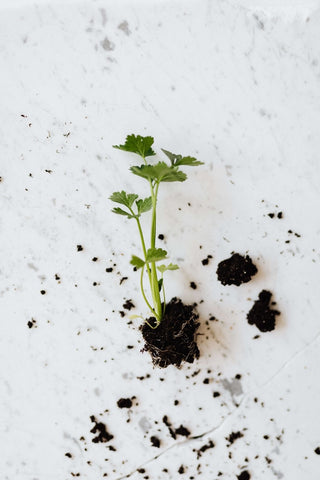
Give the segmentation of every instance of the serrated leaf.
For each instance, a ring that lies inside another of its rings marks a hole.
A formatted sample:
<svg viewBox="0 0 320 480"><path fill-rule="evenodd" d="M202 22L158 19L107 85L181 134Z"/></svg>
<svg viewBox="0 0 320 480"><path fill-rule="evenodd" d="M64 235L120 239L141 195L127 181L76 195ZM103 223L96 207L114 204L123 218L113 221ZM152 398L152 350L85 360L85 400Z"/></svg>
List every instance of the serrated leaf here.
<svg viewBox="0 0 320 480"><path fill-rule="evenodd" d="M146 157L155 155L155 153L152 148L151 148L154 142L154 138L150 136L143 137L143 136L133 134L126 136L126 142L122 145L115 145L112 147L122 150L138 154L144 158Z"/></svg>
<svg viewBox="0 0 320 480"><path fill-rule="evenodd" d="M165 162L159 162L154 165L148 165L134 166L130 169L134 174L144 178L152 181L165 182L184 181L187 177L185 173L181 171L179 171L177 167L167 165Z"/></svg>
<svg viewBox="0 0 320 480"><path fill-rule="evenodd" d="M114 202L119 203L129 208L131 208L134 202L138 197L138 195L136 194L128 194L124 191L120 191L122 192L114 192L109 198L110 200Z"/></svg>
<svg viewBox="0 0 320 480"><path fill-rule="evenodd" d="M133 254L130 263L132 265L138 269L142 268L145 264L145 262L140 258L134 255Z"/></svg>
<svg viewBox="0 0 320 480"><path fill-rule="evenodd" d="M133 218L137 218L137 216L125 211L119 207L116 207L112 209L112 212L118 214L125 216L128 216L126 217L130 219Z"/></svg>
<svg viewBox="0 0 320 480"><path fill-rule="evenodd" d="M200 161L199 161L194 157L189 156L183 157L181 156L183 155L175 154L173 153L164 149L161 149L166 156L170 159L172 166L179 166L183 165L188 166L194 166L203 165L204 163Z"/></svg>
<svg viewBox="0 0 320 480"><path fill-rule="evenodd" d="M151 197L147 197L149 198L141 199L137 200L136 203L139 215L148 211L152 208L152 199Z"/></svg>
<svg viewBox="0 0 320 480"><path fill-rule="evenodd" d="M148 263L160 261L166 258L167 254L168 253L164 250L160 248L150 248L147 250L146 261Z"/></svg>
<svg viewBox="0 0 320 480"><path fill-rule="evenodd" d="M166 271L171 270L175 270L179 269L179 266L175 264L170 263L169 265L164 265L164 264L157 267L157 268L162 274Z"/></svg>

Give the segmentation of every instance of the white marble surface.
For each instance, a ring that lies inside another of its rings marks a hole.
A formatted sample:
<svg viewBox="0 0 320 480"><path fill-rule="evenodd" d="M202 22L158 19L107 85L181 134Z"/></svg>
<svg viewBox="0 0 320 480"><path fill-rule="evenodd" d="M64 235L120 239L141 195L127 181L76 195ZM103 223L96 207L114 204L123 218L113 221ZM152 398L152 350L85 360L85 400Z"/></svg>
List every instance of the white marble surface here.
<svg viewBox="0 0 320 480"><path fill-rule="evenodd" d="M90 480L123 478L231 480L247 469L252 479L319 480L320 458L314 451L320 444L319 406L320 402L319 370L320 352L319 292L320 64L320 1L259 1L107 1L39 2L2 0L0 7L0 87L1 95L0 150L1 200L0 299L1 303L0 348L1 381L0 400L0 477L4 480L65 480L78 476ZM165 185L160 192L159 232L166 236L165 246L181 269L170 276L168 296L177 294L186 302L198 301L201 318L200 361L180 369L153 370L149 356L140 353L139 318L130 325L128 313L123 319L118 313L125 299L133 299L136 314L147 314L138 289L138 277L129 266L129 256L140 247L134 225L112 214L108 196L116 189L143 192L144 183L127 172L136 159L111 148L131 132L154 135L157 147L196 156L206 165L189 173L188 183ZM225 288L216 281L216 265L233 251L249 252L260 271L249 284ZM262 288L270 289L282 313L275 331L253 339L260 332L246 322L246 314ZM91 415L105 424L114 437L109 443L93 443ZM190 430L191 438L172 439L162 419L165 414L176 428L182 424ZM137 397L130 411L116 407L119 397ZM238 430L244 434L229 448L225 437ZM197 450L211 440L216 445L198 457ZM159 450L150 444L152 434L162 440ZM267 213L283 211L283 219L269 219ZM207 267L200 262L210 253L214 257ZM188 287L191 280L198 284L197 291ZM211 313L219 321L207 322ZM114 265L112 274L104 270Z"/></svg>

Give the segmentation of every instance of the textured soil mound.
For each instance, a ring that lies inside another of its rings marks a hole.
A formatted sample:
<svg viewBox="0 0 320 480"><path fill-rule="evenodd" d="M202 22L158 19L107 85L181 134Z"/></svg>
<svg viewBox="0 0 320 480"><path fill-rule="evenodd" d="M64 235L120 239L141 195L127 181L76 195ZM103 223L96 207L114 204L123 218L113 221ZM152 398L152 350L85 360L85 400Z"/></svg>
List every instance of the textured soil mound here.
<svg viewBox="0 0 320 480"><path fill-rule="evenodd" d="M143 350L150 352L154 365L164 368L170 365L180 366L182 362L192 363L195 359L199 358L200 353L196 341L196 332L200 324L198 321L198 315L195 311L195 305L184 305L180 299L174 298L166 305L165 314L158 328L152 329L146 322L140 327L145 343ZM154 318L149 318L147 323L154 324Z"/></svg>
<svg viewBox="0 0 320 480"><path fill-rule="evenodd" d="M263 332L273 331L275 327L276 316L281 314L276 310L270 308L269 304L272 296L271 292L264 290L262 290L259 295L259 299L255 301L253 306L247 315L248 323L252 325L256 325L259 330ZM275 304L275 302L271 302L271 306Z"/></svg>
<svg viewBox="0 0 320 480"><path fill-rule="evenodd" d="M218 280L224 285L234 285L238 286L242 284L250 281L252 276L256 274L258 270L248 255L243 256L235 252L231 257L225 260L221 261L218 265L217 272Z"/></svg>

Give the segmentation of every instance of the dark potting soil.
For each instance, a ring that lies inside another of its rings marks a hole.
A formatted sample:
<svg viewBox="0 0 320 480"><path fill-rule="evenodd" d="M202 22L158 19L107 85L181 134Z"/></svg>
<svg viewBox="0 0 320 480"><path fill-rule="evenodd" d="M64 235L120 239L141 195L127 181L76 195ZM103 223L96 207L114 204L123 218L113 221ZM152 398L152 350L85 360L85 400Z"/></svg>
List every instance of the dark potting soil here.
<svg viewBox="0 0 320 480"><path fill-rule="evenodd" d="M236 440L244 436L243 435L240 431L236 431L238 432L231 432L230 434L226 439L228 442L228 447L232 445Z"/></svg>
<svg viewBox="0 0 320 480"><path fill-rule="evenodd" d="M128 398L120 398L117 402L118 407L122 409L123 408L131 408L132 406L132 399Z"/></svg>
<svg viewBox="0 0 320 480"><path fill-rule="evenodd" d="M198 321L199 316L195 311L195 305L184 305L181 300L175 297L167 304L164 316L160 324L157 328L153 329L145 322L140 328L145 342L143 350L150 352L152 359L154 365L164 368L170 365L180 366L182 362L193 363L195 359L199 358L200 353L196 341L196 332L200 324ZM154 318L149 318L147 323L154 324Z"/></svg>
<svg viewBox="0 0 320 480"><path fill-rule="evenodd" d="M249 480L251 477L248 471L246 470L245 470L241 472L240 475L237 476L238 480Z"/></svg>
<svg viewBox="0 0 320 480"><path fill-rule="evenodd" d="M114 438L113 435L108 432L106 428L106 425L101 422L97 421L95 417L92 415L91 417L90 415L90 420L96 425L89 431L92 433L97 435L92 439L93 444L94 443L104 443L108 442L112 439Z"/></svg>
<svg viewBox="0 0 320 480"><path fill-rule="evenodd" d="M259 295L259 299L255 301L253 306L247 315L248 323L252 325L256 325L259 330L263 332L273 331L275 327L276 316L281 314L280 312L269 307L272 295L270 291L262 290Z"/></svg>
<svg viewBox="0 0 320 480"><path fill-rule="evenodd" d="M242 284L250 281L252 276L253 276L258 272L257 267L253 264L252 259L247 255L243 256L235 252L231 257L222 261L218 265L217 272L218 280L224 285L234 285L238 286Z"/></svg>

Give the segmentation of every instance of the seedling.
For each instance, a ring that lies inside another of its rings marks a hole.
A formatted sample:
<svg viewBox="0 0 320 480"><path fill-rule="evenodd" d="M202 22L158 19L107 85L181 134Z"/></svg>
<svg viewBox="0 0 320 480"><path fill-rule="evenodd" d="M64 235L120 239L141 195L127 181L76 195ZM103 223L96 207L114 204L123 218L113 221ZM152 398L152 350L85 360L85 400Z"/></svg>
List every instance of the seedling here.
<svg viewBox="0 0 320 480"><path fill-rule="evenodd" d="M167 251L156 247L157 215L157 204L159 187L162 182L184 182L188 176L179 168L183 166L196 166L204 164L193 157L174 154L167 150L161 149L169 160L169 164L162 160L153 164L147 163L147 158L155 156L155 152L152 148L155 139L150 136L143 136L131 134L127 136L125 143L121 145L115 145L114 148L134 153L140 156L144 162L140 165L131 167L130 171L148 182L151 195L143 199L134 193L128 193L124 191L114 192L109 199L121 205L126 208L115 207L112 211L117 214L125 216L136 221L141 241L143 257L132 255L130 262L137 270L141 269L140 280L140 287L143 298L156 322L152 325L148 323L151 328L156 328L160 323L165 313L166 303L164 281L164 274L168 271L178 270L178 265L167 262L159 265L162 261L167 260ZM141 215L151 210L152 212L150 240L150 244L147 246L141 223ZM148 278L152 300L148 299L144 286L144 279L145 273Z"/></svg>

